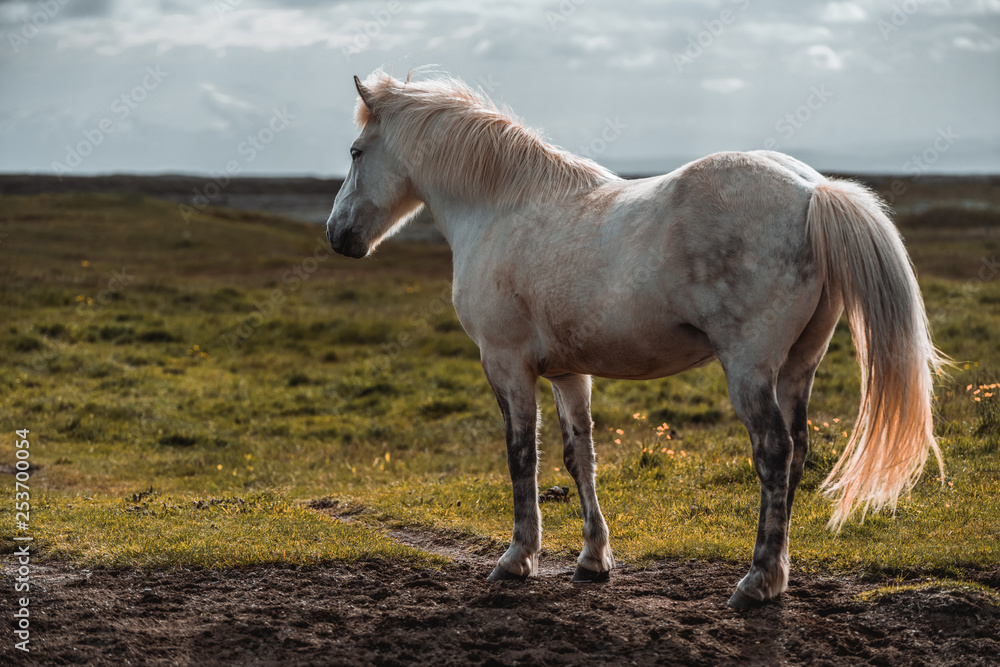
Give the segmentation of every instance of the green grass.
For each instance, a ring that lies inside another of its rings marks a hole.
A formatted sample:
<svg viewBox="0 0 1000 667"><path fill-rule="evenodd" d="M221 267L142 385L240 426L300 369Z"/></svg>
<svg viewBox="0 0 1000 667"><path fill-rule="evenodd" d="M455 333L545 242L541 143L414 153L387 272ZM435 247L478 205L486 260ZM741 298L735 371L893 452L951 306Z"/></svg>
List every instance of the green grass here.
<svg viewBox="0 0 1000 667"><path fill-rule="evenodd" d="M0 198L2 328L0 332L0 429L11 435L0 443L0 465L14 464L13 431L31 429L32 532L46 556L94 565L207 566L383 557L427 562L383 537L385 525L421 525L503 543L510 536L511 504L500 415L478 362L478 351L461 330L449 301L450 256L447 248L389 243L372 260L358 261L323 254L319 228L267 216L209 209L186 226L175 206L149 199L63 195ZM839 536L825 530L830 505L816 490L841 449L857 412L858 374L849 333L842 322L817 376L812 402L813 448L794 512L790 549L797 568L891 576L931 573L953 577L1000 561L1000 395L980 388L1000 381L1000 279L973 281L997 241L972 228L903 228L918 268L937 344L958 363L939 384L937 429L948 468L943 487L933 467L896 512L849 523ZM598 491L619 559L639 565L661 557L749 561L759 498L746 431L731 411L721 367L717 365L649 383L596 380L593 409L600 466ZM581 547L579 506L574 491L570 503L543 504L544 550L572 554ZM561 463L561 443L550 390L543 381L538 390L543 419L539 485L573 485ZM345 525L304 507L305 501L326 495L365 509L355 522ZM0 537L12 536L13 497L0 503ZM156 495L132 502L136 489L152 487ZM670 441L653 429L664 422L670 425ZM215 498L227 501L196 510L196 503ZM268 541L254 542L257 526Z"/></svg>
<svg viewBox="0 0 1000 667"><path fill-rule="evenodd" d="M973 582L948 579L929 578L928 580L915 583L894 583L886 585L864 592L857 597L861 601L876 604L888 601L901 594L926 592L927 593L946 592L967 595L972 594L979 600L983 601L993 606L1000 607L1000 595L992 588Z"/></svg>
<svg viewBox="0 0 1000 667"><path fill-rule="evenodd" d="M374 558L389 558L424 566L442 564L444 560L392 541L381 531L356 523L345 523L305 508L275 494L264 492L248 496L196 499L186 496L132 494L130 498L48 496L34 505L33 513L34 537L48 558L79 560L91 566L148 569L181 565L214 568L265 564L310 565L326 561L352 562Z"/></svg>

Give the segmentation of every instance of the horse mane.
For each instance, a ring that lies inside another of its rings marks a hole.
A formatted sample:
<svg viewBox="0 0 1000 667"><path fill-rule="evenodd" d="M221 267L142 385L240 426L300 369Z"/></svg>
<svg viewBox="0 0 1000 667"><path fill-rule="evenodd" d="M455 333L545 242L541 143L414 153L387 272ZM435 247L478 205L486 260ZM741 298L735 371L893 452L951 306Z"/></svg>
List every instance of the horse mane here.
<svg viewBox="0 0 1000 667"><path fill-rule="evenodd" d="M457 197L474 198L505 209L572 194L618 178L615 174L592 160L575 155L545 142L537 132L527 128L506 107L498 108L488 97L459 80L441 75L417 81L412 80L413 71L401 82L379 68L363 82L370 92L371 109L359 98L355 115L356 122L362 129L373 120L379 121L379 131L388 149L413 172L419 172L430 186Z"/></svg>

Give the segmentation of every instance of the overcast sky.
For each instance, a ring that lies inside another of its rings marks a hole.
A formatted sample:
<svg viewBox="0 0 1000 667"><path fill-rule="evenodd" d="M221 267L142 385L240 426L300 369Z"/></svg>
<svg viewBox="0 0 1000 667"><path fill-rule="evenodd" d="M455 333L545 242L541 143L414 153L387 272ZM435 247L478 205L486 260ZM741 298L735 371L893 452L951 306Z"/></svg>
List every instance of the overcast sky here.
<svg viewBox="0 0 1000 667"><path fill-rule="evenodd" d="M884 172L1000 172L1000 0L918 0L823 2L739 0L696 2L565 0L558 2L476 2L452 0L355 2L236 0L162 0L158 2L100 0L0 1L0 171L55 173L163 172L214 173L236 163L241 173L343 175L348 167L355 93L351 78L383 65L402 78L410 67L431 63L484 89L555 143L625 173L668 171L686 161L714 151L776 147L825 170Z"/></svg>

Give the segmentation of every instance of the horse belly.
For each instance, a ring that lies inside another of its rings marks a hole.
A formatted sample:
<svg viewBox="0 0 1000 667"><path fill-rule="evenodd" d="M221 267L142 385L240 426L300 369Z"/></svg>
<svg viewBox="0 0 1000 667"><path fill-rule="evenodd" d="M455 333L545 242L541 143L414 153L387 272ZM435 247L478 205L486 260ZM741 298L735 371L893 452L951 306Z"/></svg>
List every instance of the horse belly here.
<svg viewBox="0 0 1000 667"><path fill-rule="evenodd" d="M558 334L553 333L545 354L544 374L553 376L565 373L577 373L615 379L649 379L668 376L709 363L715 358L710 342L704 332L686 323L672 323L666 326L651 326L633 322L638 325L631 329L620 329L616 326L588 329L586 324L567 328Z"/></svg>

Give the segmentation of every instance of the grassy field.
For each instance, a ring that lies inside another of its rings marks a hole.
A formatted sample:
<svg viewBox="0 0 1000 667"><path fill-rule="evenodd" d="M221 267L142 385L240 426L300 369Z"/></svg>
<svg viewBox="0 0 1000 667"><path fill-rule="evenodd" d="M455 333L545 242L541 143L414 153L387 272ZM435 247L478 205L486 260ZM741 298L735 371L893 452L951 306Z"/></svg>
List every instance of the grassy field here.
<svg viewBox="0 0 1000 667"><path fill-rule="evenodd" d="M441 560L387 539L384 527L404 525L456 531L474 539L505 545L513 518L500 415L478 363L478 351L460 328L449 301L450 253L446 247L388 243L372 260L356 261L330 255L319 228L257 214L210 208L186 224L174 205L149 199L69 194L0 198L0 243L3 321L0 333L0 461L6 474L15 472L15 430L30 430L30 531L44 556L100 566L224 566L387 557L435 566ZM953 577L1000 562L1000 278L994 268L998 240L983 220L942 215L940 225L925 215L902 228L918 269L937 343L957 364L938 385L938 431L948 470L942 481L933 466L895 512L850 522L839 536L828 532L829 504L816 491L850 434L858 400L858 373L847 328L842 322L818 374L811 407L812 449L792 521L791 554L797 568L896 577L930 574ZM663 558L749 561L759 498L747 434L730 408L721 367L716 365L651 383L596 380L594 402L601 499L618 559L636 565ZM570 502L543 504L545 552L574 553L580 548L581 515L574 491ZM569 486L550 388L542 381L539 388L543 417L540 486ZM0 533L6 550L13 550L14 491L0 505ZM315 501L356 517L349 525L309 508Z"/></svg>

